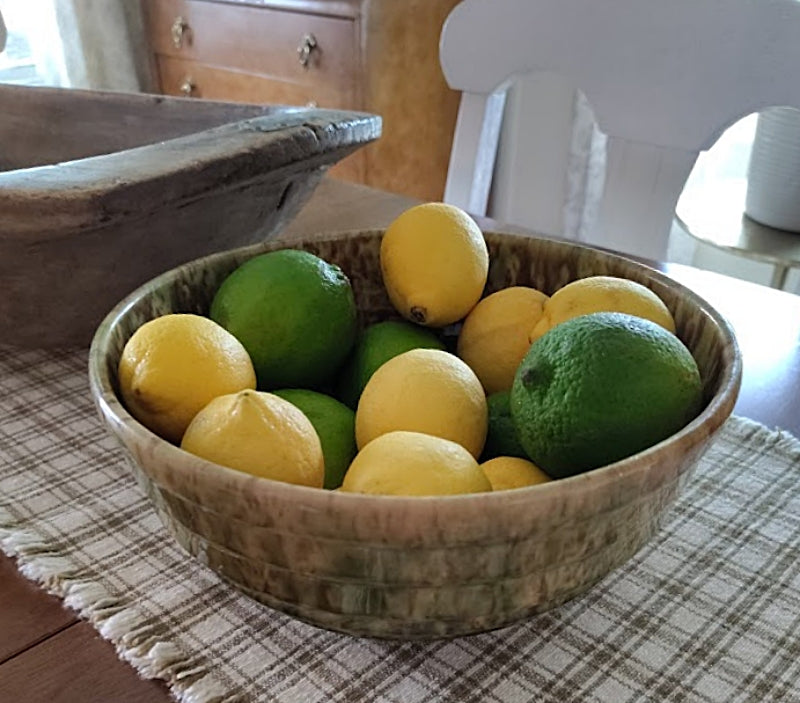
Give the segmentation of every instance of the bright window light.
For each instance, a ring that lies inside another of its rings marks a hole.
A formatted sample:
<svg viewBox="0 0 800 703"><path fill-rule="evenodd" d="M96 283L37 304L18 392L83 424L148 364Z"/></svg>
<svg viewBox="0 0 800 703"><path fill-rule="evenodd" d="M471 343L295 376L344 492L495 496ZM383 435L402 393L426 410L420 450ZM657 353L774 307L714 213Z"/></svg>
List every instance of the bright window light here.
<svg viewBox="0 0 800 703"><path fill-rule="evenodd" d="M6 48L0 55L0 82L27 85L69 86L62 43L56 18L55 0L0 0L0 10L8 32Z"/></svg>

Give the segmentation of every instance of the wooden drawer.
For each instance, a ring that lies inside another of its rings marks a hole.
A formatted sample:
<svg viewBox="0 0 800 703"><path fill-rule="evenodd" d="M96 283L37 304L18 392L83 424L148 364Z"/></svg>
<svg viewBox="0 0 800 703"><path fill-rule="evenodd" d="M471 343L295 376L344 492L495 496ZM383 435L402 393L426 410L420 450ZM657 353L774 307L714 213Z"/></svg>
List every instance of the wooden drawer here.
<svg viewBox="0 0 800 703"><path fill-rule="evenodd" d="M159 56L201 62L207 66L234 72L246 73L308 88L310 95L319 90L338 95L337 106L355 107L357 98L355 83L358 39L355 22L349 18L323 16L270 8L209 2L202 0L147 0L145 4L148 30L153 51ZM298 49L306 36L313 36L317 46L309 54L307 66L301 65Z"/></svg>
<svg viewBox="0 0 800 703"><path fill-rule="evenodd" d="M320 107L346 107L339 104L340 96L329 89L304 86L248 74L211 67L199 62L161 56L156 59L162 90L164 94L236 102L296 105L304 105L314 102ZM364 150L360 150L331 167L331 174L345 180L363 182L366 176L366 170ZM192 87L190 93L183 89L187 85Z"/></svg>
<svg viewBox="0 0 800 703"><path fill-rule="evenodd" d="M302 106L313 104L326 108L348 108L342 96L328 86L306 85L211 66L200 62L163 56L158 56L156 60L162 92L170 95L239 102L296 105Z"/></svg>
<svg viewBox="0 0 800 703"><path fill-rule="evenodd" d="M460 95L447 87L439 62L438 42L445 17L460 0L142 0L153 64L159 74L159 92L182 95L181 86L191 87L189 95L211 99L257 103L305 105L366 111L383 117L382 137L341 162L333 170L337 176L425 200L438 200L442 197ZM297 49L306 34L313 34L317 43L306 68L300 64ZM172 32L178 17L185 23L177 25L177 47Z"/></svg>

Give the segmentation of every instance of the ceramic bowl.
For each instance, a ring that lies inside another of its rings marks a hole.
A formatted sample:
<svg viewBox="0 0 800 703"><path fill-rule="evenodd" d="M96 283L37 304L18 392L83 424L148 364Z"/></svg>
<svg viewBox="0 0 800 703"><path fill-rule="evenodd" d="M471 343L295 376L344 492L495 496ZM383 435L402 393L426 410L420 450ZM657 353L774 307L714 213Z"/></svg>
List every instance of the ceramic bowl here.
<svg viewBox="0 0 800 703"><path fill-rule="evenodd" d="M187 264L156 278L123 300L99 326L90 351L90 387L102 418L123 447L132 468L164 524L187 551L245 593L267 605L318 626L357 635L408 639L456 636L500 627L553 607L585 591L628 560L653 536L704 450L732 410L740 383L741 361L734 335L725 320L696 294L651 268L603 251L554 240L486 232L491 259L488 292L512 285L531 285L550 293L572 280L597 273L627 277L651 287L664 300L675 316L678 332L698 362L704 385L705 407L697 418L672 437L625 460L570 478L528 488L487 494L416 498L359 495L295 486L249 476L194 457L149 432L126 412L118 395L116 368L125 341L143 322L168 312L206 313L215 290L229 272L255 254L286 246L278 241L227 252ZM364 323L395 316L382 284L379 265L380 231L364 231L293 243L341 266L351 279Z"/></svg>
<svg viewBox="0 0 800 703"><path fill-rule="evenodd" d="M761 111L758 116L748 166L746 181L745 213L753 220L769 227L800 233L800 110L789 107L775 107Z"/></svg>
<svg viewBox="0 0 800 703"><path fill-rule="evenodd" d="M303 108L235 104L158 96L1 85L0 137L3 145L0 166L0 340L23 347L87 346L104 315L121 297L159 273L206 254L265 240L294 216L313 191L326 168L380 135L380 117L361 113Z"/></svg>

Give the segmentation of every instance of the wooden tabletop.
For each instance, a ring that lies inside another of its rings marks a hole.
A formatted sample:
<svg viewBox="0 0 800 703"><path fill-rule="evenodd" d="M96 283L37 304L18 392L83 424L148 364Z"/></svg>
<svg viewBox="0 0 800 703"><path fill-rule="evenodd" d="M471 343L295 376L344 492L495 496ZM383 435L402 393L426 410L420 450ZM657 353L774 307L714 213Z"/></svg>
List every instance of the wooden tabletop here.
<svg viewBox="0 0 800 703"><path fill-rule="evenodd" d="M112 646L98 636L90 624L80 621L57 600L19 574L14 560L0 554L0 700L18 703L65 702L96 703L165 703L172 698L163 683L141 679L129 665L119 660ZM735 412L775 428L780 427L800 437L800 314L800 297L787 293L689 267L671 264L652 264L699 293L729 319L735 329L742 352L744 364L742 388ZM286 237L312 235L316 232L382 227L415 202L405 197L329 180L322 183L306 207L286 230ZM520 232L520 228L509 228L484 218L479 221L484 228Z"/></svg>

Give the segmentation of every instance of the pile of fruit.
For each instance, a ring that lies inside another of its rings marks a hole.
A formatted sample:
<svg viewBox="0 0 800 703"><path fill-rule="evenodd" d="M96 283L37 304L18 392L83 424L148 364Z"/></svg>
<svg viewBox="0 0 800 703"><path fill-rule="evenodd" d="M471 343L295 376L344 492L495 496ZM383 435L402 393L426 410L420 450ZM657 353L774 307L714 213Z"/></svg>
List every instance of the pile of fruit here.
<svg viewBox="0 0 800 703"><path fill-rule="evenodd" d="M468 214L450 205L430 203L408 209L391 224L381 239L380 262L383 283L398 317L359 328L357 307L349 279L339 267L308 252L287 248L256 256L232 272L215 293L208 315L168 314L142 325L125 345L117 371L122 397L129 412L149 429L187 451L233 469L276 480L341 491L397 495L442 495L517 488L573 475L622 459L665 439L688 423L701 409L701 377L692 355L675 334L674 319L661 299L647 287L626 279L596 276L576 280L550 295L531 287L516 286L485 294L490 258L482 232ZM444 329L457 330L456 341L449 344Z"/></svg>

